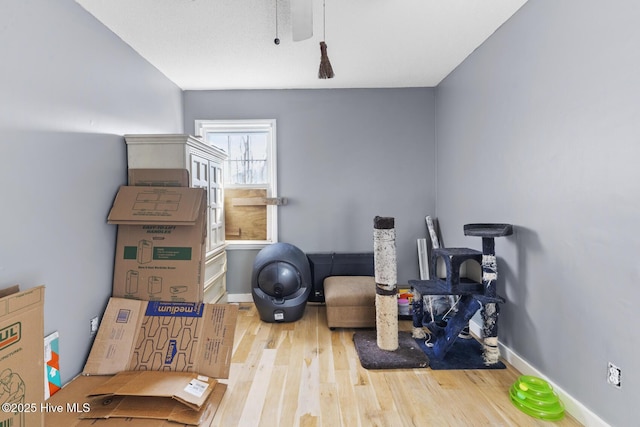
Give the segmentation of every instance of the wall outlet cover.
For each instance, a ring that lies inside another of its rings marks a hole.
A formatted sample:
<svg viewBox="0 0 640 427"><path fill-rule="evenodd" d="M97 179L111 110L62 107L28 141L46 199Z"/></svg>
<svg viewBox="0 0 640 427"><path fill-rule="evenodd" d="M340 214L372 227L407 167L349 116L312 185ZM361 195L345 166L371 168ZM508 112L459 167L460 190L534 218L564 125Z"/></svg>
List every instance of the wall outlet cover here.
<svg viewBox="0 0 640 427"><path fill-rule="evenodd" d="M612 363L610 361L608 364L607 377L607 379L608 383L613 385L618 388L622 387L621 386L621 369Z"/></svg>
<svg viewBox="0 0 640 427"><path fill-rule="evenodd" d="M96 334L98 330L98 317L96 316L90 320L90 332L92 336Z"/></svg>

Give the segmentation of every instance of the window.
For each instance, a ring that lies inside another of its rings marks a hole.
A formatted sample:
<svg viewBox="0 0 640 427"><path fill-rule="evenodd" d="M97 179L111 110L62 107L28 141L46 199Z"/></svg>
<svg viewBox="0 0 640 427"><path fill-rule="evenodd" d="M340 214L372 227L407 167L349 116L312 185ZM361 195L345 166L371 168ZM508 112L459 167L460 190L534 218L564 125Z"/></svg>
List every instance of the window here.
<svg viewBox="0 0 640 427"><path fill-rule="evenodd" d="M204 142L221 149L227 153L228 157L225 163L224 176L225 239L231 248L259 248L270 243L277 242L277 206L276 165L276 120L195 120L196 135L201 136Z"/></svg>

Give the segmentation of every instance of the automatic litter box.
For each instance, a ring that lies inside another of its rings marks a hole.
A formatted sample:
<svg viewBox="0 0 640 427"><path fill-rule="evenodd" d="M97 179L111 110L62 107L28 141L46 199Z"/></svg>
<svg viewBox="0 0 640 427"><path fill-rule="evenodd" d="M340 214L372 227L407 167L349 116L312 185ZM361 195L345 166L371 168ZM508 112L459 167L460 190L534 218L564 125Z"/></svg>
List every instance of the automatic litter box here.
<svg viewBox="0 0 640 427"><path fill-rule="evenodd" d="M307 301L311 291L311 276L308 258L300 249L290 244L278 242L270 245L262 249L257 255L253 264L252 279L252 296L260 317L262 321L273 323L278 322L291 322L299 320L304 313Z"/></svg>

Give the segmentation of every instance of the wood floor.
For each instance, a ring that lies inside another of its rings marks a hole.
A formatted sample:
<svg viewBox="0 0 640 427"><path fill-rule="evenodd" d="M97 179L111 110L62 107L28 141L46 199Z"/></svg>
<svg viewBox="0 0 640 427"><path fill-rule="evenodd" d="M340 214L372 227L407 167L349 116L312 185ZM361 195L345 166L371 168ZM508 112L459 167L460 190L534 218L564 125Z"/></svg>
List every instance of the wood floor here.
<svg viewBox="0 0 640 427"><path fill-rule="evenodd" d="M253 303L242 303L239 312L228 389L211 426L219 427L238 426L288 427L427 426L580 426L577 421L568 416L559 422L544 422L526 415L518 410L509 400L508 390L520 374L509 364L505 370L437 371L429 369L389 370L368 370L361 367L352 339L354 329L329 330L326 321L326 311L324 305L308 304L302 320L290 323L266 323L261 321ZM400 321L400 330L411 330L411 321Z"/></svg>

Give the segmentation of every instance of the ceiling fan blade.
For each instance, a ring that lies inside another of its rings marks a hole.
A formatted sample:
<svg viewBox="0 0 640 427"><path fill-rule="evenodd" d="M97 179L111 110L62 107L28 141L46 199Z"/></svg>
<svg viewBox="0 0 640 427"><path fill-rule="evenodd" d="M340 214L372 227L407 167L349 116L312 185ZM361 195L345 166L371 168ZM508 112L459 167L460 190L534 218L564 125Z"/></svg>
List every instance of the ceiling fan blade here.
<svg viewBox="0 0 640 427"><path fill-rule="evenodd" d="M291 11L292 31L293 41L300 41L308 39L313 36L313 0L291 0Z"/></svg>

